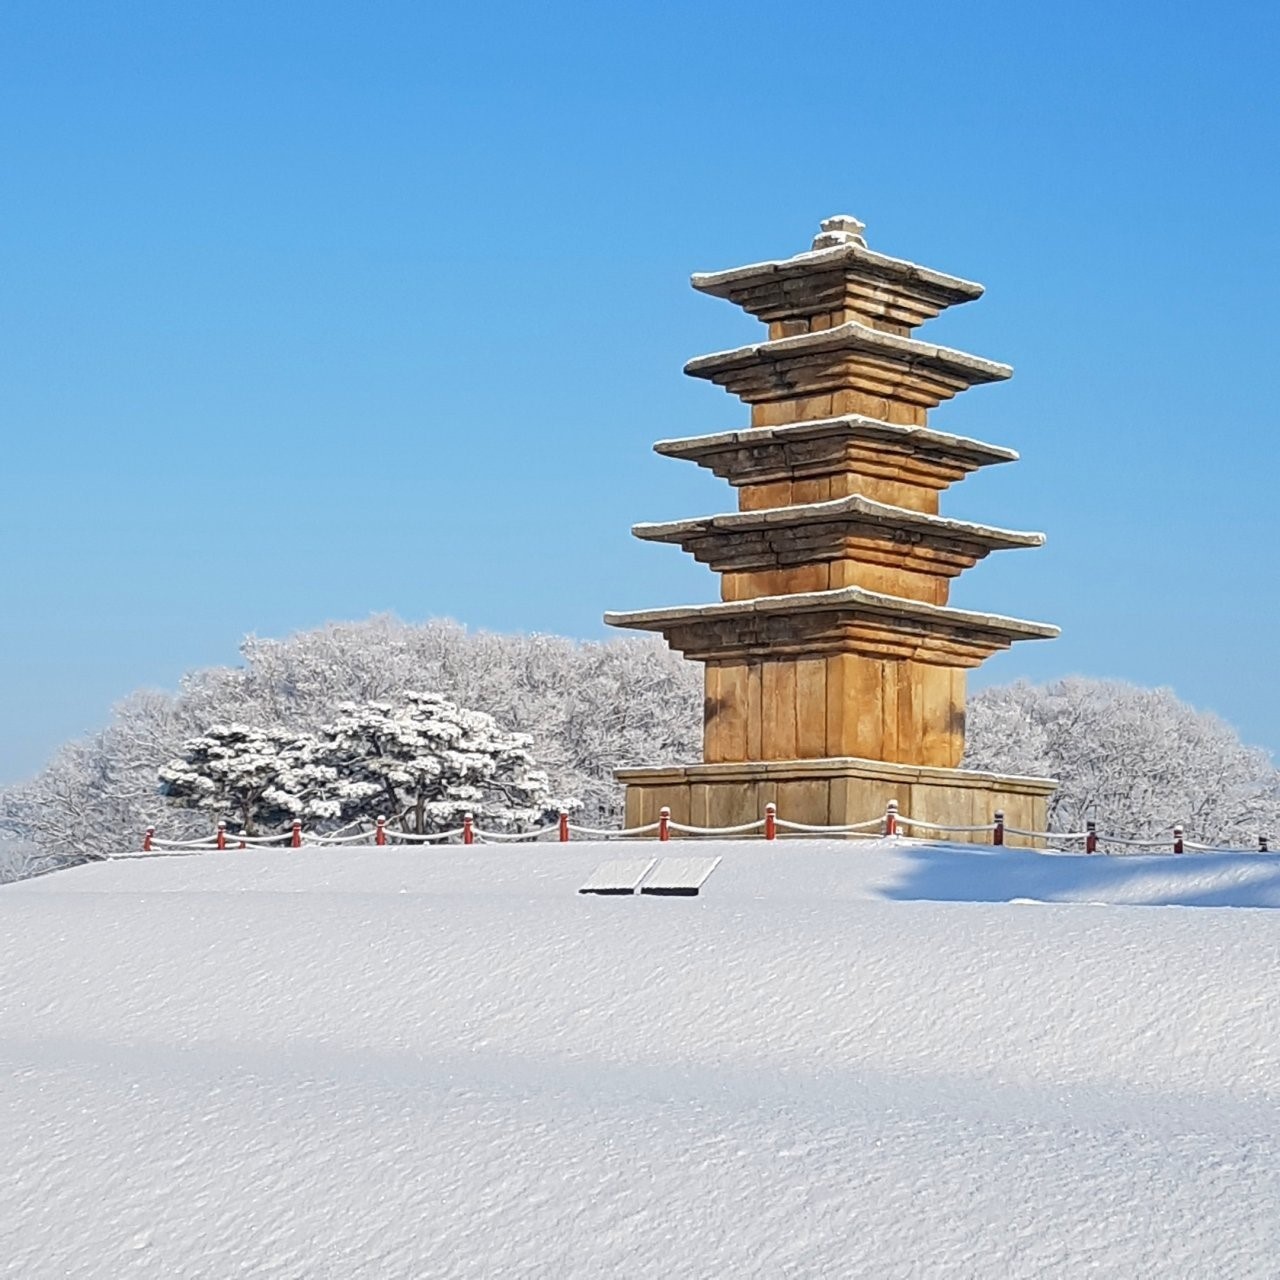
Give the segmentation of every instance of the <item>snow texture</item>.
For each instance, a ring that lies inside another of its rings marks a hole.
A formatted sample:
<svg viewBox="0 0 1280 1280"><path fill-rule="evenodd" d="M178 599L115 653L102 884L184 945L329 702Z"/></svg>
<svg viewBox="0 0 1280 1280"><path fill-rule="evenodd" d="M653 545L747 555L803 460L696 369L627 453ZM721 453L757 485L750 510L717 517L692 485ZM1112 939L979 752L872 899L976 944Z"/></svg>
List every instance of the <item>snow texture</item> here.
<svg viewBox="0 0 1280 1280"><path fill-rule="evenodd" d="M604 859L657 848L582 843L511 848L255 851L100 862L0 888L0 1154L0 1275L104 1277L1076 1277L1274 1277L1280 1242L1280 993L1279 907L1280 856L1085 858L903 842L699 842L696 854L724 859L698 898L581 896L576 889Z"/></svg>

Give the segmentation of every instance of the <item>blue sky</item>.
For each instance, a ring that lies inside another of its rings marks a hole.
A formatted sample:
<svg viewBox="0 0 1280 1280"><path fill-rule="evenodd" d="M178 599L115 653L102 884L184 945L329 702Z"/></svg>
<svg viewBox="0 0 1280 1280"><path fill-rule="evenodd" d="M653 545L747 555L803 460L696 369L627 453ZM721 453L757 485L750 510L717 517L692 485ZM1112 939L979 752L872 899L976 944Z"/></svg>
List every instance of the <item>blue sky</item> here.
<svg viewBox="0 0 1280 1280"><path fill-rule="evenodd" d="M0 419L5 461L0 523L0 782L32 772L59 742L105 723L114 702L138 686L172 687L187 668L236 661L238 640L391 610L411 619L448 615L475 627L601 636L603 610L711 600L713 579L675 549L636 543L629 524L731 508L723 482L650 452L652 440L743 425L737 401L680 373L685 359L754 337L755 321L688 288L688 274L801 251L824 215L849 211L866 220L872 247L985 282L988 296L929 325L921 335L1015 365L1013 382L974 390L933 414L935 426L1018 447L1024 461L975 476L946 495L947 514L1047 531L1046 549L996 555L962 578L953 602L1060 623L1060 641L1019 647L984 666L975 683L1082 673L1163 685L1236 723L1249 740L1280 749L1280 680L1276 680L1277 500L1277 8L1259 3L1020 5L510 4L11 3L0 10Z"/></svg>

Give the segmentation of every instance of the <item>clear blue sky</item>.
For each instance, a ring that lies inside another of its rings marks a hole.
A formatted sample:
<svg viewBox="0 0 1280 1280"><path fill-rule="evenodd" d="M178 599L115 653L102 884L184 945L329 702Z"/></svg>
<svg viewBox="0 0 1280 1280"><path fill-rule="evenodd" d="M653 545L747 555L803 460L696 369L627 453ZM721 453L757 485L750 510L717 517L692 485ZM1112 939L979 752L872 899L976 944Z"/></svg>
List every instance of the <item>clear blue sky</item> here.
<svg viewBox="0 0 1280 1280"><path fill-rule="evenodd" d="M653 439L743 425L738 402L681 374L682 361L759 333L749 317L689 289L688 274L801 251L825 214L850 211L867 221L872 247L985 282L988 296L929 325L923 335L1016 366L1013 382L974 390L934 414L935 425L1018 447L1025 461L974 477L948 494L947 513L1048 532L1046 549L996 555L961 580L954 602L1060 623L1063 638L1000 655L978 681L1084 673L1164 685L1237 724L1249 740L1280 749L1277 608L1278 11L1273 4L761 4L83 3L12 0L0 10L0 415L5 461L0 523L0 781L32 772L60 741L105 723L112 703L138 686L172 687L186 668L236 661L238 640L391 610L411 619L448 615L475 627L602 636L602 610L713 599L712 578L673 549L634 542L629 524L731 508L727 486L693 467L650 454Z"/></svg>

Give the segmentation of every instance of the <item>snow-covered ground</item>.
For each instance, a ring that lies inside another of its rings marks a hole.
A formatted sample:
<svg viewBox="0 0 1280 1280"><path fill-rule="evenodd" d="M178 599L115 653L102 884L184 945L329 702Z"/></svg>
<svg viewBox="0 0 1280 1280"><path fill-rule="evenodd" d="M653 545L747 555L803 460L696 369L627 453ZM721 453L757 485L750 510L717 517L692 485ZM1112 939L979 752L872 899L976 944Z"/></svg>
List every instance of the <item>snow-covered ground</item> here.
<svg viewBox="0 0 1280 1280"><path fill-rule="evenodd" d="M581 897L575 889L617 846L243 852L98 863L0 888L0 1274L27 1277L995 1277L1273 1277L1280 1273L1280 913L1280 866L1280 856L1060 857L914 843L701 843L693 853L724 856L699 898Z"/></svg>

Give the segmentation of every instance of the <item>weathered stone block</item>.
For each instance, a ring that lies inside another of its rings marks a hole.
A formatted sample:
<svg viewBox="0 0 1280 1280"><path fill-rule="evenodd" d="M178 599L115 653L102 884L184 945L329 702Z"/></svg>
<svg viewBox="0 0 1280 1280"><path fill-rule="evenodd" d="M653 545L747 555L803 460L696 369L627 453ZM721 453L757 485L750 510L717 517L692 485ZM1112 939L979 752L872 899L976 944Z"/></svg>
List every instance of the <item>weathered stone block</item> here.
<svg viewBox="0 0 1280 1280"><path fill-rule="evenodd" d="M693 812L706 819L688 825L731 826L757 821L770 801L777 804L780 819L815 825L845 825L881 818L889 800L896 800L902 815L919 821L960 827L992 824L996 811L1004 811L1007 826L1029 831L1045 830L1047 800L1057 786L1052 780L898 764L866 759L831 758L730 764L669 766L620 770L616 776L626 785L628 825L656 821L660 808L668 805L676 822L689 821L680 815ZM990 833L937 833L920 829L920 836L965 842L990 843ZM1044 841L1009 834L1006 843L1017 846L1040 846ZM690 793L699 797L690 810Z"/></svg>

